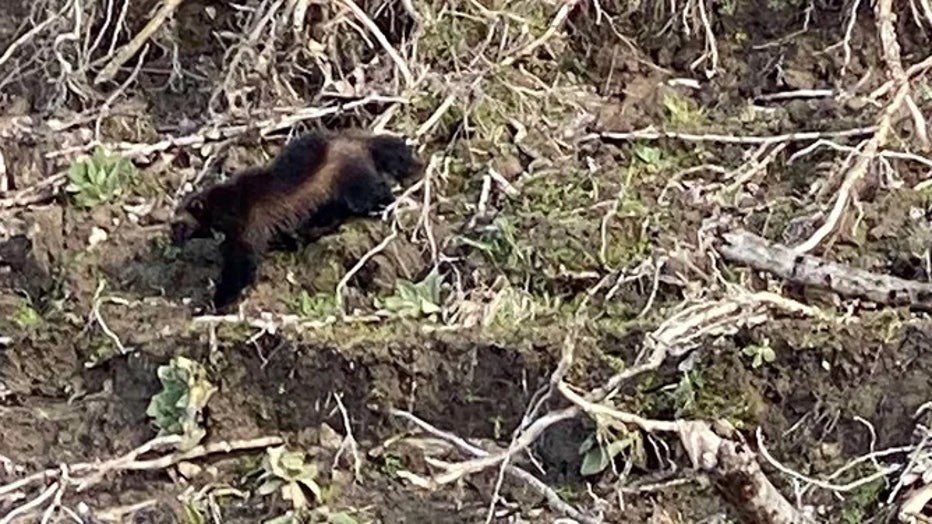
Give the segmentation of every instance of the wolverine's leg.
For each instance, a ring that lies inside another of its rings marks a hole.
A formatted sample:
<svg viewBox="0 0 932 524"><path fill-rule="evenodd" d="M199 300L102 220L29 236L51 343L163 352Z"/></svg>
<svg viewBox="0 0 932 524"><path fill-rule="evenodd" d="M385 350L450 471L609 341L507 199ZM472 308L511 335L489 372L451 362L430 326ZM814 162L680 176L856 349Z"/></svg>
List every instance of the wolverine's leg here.
<svg viewBox="0 0 932 524"><path fill-rule="evenodd" d="M214 294L213 303L215 310L222 311L238 300L244 289L250 286L255 282L259 263L259 255L251 246L237 239L224 240L221 246L221 250L223 258L223 265L219 281Z"/></svg>

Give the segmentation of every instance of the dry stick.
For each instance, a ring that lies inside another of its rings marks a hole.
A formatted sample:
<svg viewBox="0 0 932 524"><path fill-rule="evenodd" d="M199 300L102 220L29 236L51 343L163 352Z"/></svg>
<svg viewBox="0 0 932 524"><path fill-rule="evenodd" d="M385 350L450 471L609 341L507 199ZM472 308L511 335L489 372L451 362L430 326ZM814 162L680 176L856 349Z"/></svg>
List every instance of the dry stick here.
<svg viewBox="0 0 932 524"><path fill-rule="evenodd" d="M795 141L808 141L832 138L845 138L871 135L877 131L877 126L863 127L837 131L806 131L766 136L742 136L722 134L700 134L658 131L651 128L629 132L602 132L598 134L583 137L582 141L598 138L610 140L644 140L675 139L690 142L713 142L735 144L756 145Z"/></svg>
<svg viewBox="0 0 932 524"><path fill-rule="evenodd" d="M393 228L392 233L376 246L363 255L357 262L344 276L338 283L335 290L335 295L336 305L341 314L345 314L345 299L343 294L351 279L359 272L369 259L380 253L398 236L398 232Z"/></svg>
<svg viewBox="0 0 932 524"><path fill-rule="evenodd" d="M435 483L440 485L453 482L467 475L479 472L497 464L520 451L529 447L545 429L558 422L578 416L582 412L574 406L549 413L535 420L513 443L509 450L452 465L446 473L437 476L433 479Z"/></svg>
<svg viewBox="0 0 932 524"><path fill-rule="evenodd" d="M678 355L677 348L711 332L712 328L734 324L743 308L753 310L769 304L781 307L789 307L795 312L807 312L783 299L776 299L772 293L757 293L711 303L695 305L667 319L645 341L649 354L645 361L613 376L606 385L591 392L585 399L589 403L601 402L613 396L621 384L639 374L658 368L669 354ZM776 502L776 515L789 515L786 507L769 484L762 483L763 474L756 474L759 469L752 455L736 448L735 444L729 441L708 443L713 433L696 431L708 426L692 426L679 430L687 442L690 435L700 434L704 439L692 443L696 460L703 458L717 449L723 452L719 457L730 461L716 470L714 463L707 467L712 472L748 472L753 473L740 494L728 493L729 486L722 486L723 495L736 502L752 504L749 509L761 510L760 504ZM549 427L557 422L582 415L584 411L578 404L548 413L531 423L507 450L475 459L447 466L447 472L433 478L433 485L448 483L495 465L529 446ZM654 429L663 430L671 427L658 422ZM629 418L630 422L645 421L641 418ZM788 522L783 520L765 520L761 522Z"/></svg>
<svg viewBox="0 0 932 524"><path fill-rule="evenodd" d="M584 314L591 299L606 283L609 277L605 277L589 290L582 301L576 309L572 323L564 340L560 361L552 373L549 382L542 391L542 394L529 405L519 425L513 433L506 456L501 462L488 510L485 524L490 524L494 516L497 499L504 481L504 477L511 458L522 449L517 447L517 442L522 431L537 415L545 404L557 389L572 365L574 360L576 343Z"/></svg>
<svg viewBox="0 0 932 524"><path fill-rule="evenodd" d="M932 54L922 61L915 64L906 69L905 73L907 77L911 79L918 74L932 67ZM874 91L869 94L867 98L873 100L883 96L895 86L895 80L890 80L882 85Z"/></svg>
<svg viewBox="0 0 932 524"><path fill-rule="evenodd" d="M411 72L407 64L390 43L384 34L365 12L352 0L340 0L353 14L373 35L398 68L404 78L406 86L410 87L415 83Z"/></svg>
<svg viewBox="0 0 932 524"><path fill-rule="evenodd" d="M272 132L290 127L299 122L319 118L363 106L373 102L387 102L402 103L405 99L373 95L358 100L334 106L319 108L305 108L284 117L266 119L253 124L238 124L203 128L195 133L175 138L169 138L153 143L143 143L121 142L105 144L111 151L118 152L127 158L143 157L177 147L198 147L208 142L226 140L258 127L262 136ZM30 205L47 200L66 182L67 172L59 172L42 180L33 186L21 190L7 198L0 199L0 209ZM48 153L44 156L49 159L88 151L99 144L95 142Z"/></svg>
<svg viewBox="0 0 932 524"><path fill-rule="evenodd" d="M121 456L104 462L88 463L78 463L67 468L71 475L70 482L78 485L77 491L82 491L99 481L106 473L124 471L163 469L182 461L201 457L220 452L228 453L234 451L269 447L280 444L284 441L279 437L262 437L248 440L224 441L199 445L187 451L170 453L157 459L138 461L138 457L157 448L175 445L181 441L180 435L170 435L155 438ZM24 488L32 483L60 477L63 469L57 467L33 474L0 487L0 497ZM75 473L86 473L86 477L75 477Z"/></svg>
<svg viewBox="0 0 932 524"><path fill-rule="evenodd" d="M0 66L1 66L8 61L18 48L43 30L49 25L57 20L62 15L59 13L45 20L28 31L11 43L0 58Z"/></svg>
<svg viewBox="0 0 932 524"><path fill-rule="evenodd" d="M629 413L625 413L604 405L588 401L571 390L565 383L561 383L560 390L569 400L595 418L599 415L610 417L629 425L635 425L650 433L661 432L675 433L680 439L695 468L710 474L720 487L720 491L729 502L745 515L747 522L782 524L793 524L805 522L804 518L782 494L776 489L763 472L750 449L742 442L723 438L715 433L707 422L699 421L659 421L651 420Z"/></svg>
<svg viewBox="0 0 932 524"><path fill-rule="evenodd" d="M848 172L838 192L837 198L829 215L823 224L806 240L794 248L795 252L802 254L810 251L819 245L836 227L846 209L853 190L863 177L881 145L885 142L892 127L892 118L906 99L909 92L909 82L904 82L899 88L893 100L887 107L884 112L876 132L866 145L854 164Z"/></svg>
<svg viewBox="0 0 932 524"><path fill-rule="evenodd" d="M118 142L104 145L128 158L145 156L175 147L200 146L209 141L217 141L234 137L259 127L262 135L288 128L299 122L323 117L364 106L373 102L404 102L404 99L374 95L347 103L324 107L304 108L283 117L269 118L251 124L237 124L214 127L205 127L195 133L175 138L169 138L153 143ZM49 159L90 150L97 144L92 143L46 154L45 157Z"/></svg>
<svg viewBox="0 0 932 524"><path fill-rule="evenodd" d="M7 514L0 520L0 524L9 524L13 522L15 517L27 514L40 506L57 492L60 487L58 483L54 483L39 495L26 504L14 509Z"/></svg>
<svg viewBox="0 0 932 524"><path fill-rule="evenodd" d="M174 12L184 0L164 0L164 4L148 23L139 32L133 39L116 52L115 56L111 60L100 72L93 81L95 85L110 81L115 75L119 69L126 62L140 49Z"/></svg>
<svg viewBox="0 0 932 524"><path fill-rule="evenodd" d="M526 482L537 492L546 498L548 503L553 510L558 511L580 522L588 524L600 524L602 519L595 519L586 515L579 510L563 500L558 493L532 474L518 466L510 465L505 470L510 474ZM389 414L407 419L425 431L458 447L465 452L481 457L489 456L489 452L473 445L453 434L441 430L422 420L409 412L392 408Z"/></svg>
<svg viewBox="0 0 932 524"><path fill-rule="evenodd" d="M808 477L787 467L772 457L763 442L763 432L759 426L756 431L759 452L772 466L783 473L800 481L809 483L820 488L836 492L850 492L864 485L879 479L884 478L898 470L902 469L902 465L896 464L882 468L869 475L850 482L844 485L840 485Z"/></svg>
<svg viewBox="0 0 932 524"><path fill-rule="evenodd" d="M509 66L518 59L528 55L546 43L562 26L565 22L573 8L579 3L579 0L567 0L558 11L549 25L547 30L539 37L527 45L516 51L501 61L501 66Z"/></svg>
<svg viewBox="0 0 932 524"><path fill-rule="evenodd" d="M108 468L122 461L133 460L140 455L147 453L157 448L175 445L181 441L180 436L174 435L155 438L119 457L103 463L81 463L69 467L69 472L76 473ZM61 473L61 469L56 467L36 473L0 487L0 496L6 495L24 487L36 481L52 478L57 478Z"/></svg>
<svg viewBox="0 0 932 524"><path fill-rule="evenodd" d="M594 402L612 398L620 385L636 376L658 368L669 354L677 355L676 348L706 332L705 326L716 325L722 322L734 322L743 307L757 307L765 302L759 293L746 298L726 299L709 304L701 304L691 307L664 321L653 334L649 335L645 342L649 350L649 357L644 361L612 376L604 387L595 389L585 398ZM445 474L435 477L434 482L441 484L452 482L466 475L471 474L492 466L526 448L532 443L550 426L561 421L578 416L583 412L576 405L556 411L553 411L537 419L527 427L508 450L489 456L459 463L452 466Z"/></svg>
<svg viewBox="0 0 932 524"><path fill-rule="evenodd" d="M764 239L744 230L722 233L723 243L716 248L727 260L748 265L757 270L766 271L791 282L827 289L844 296L866 299L880 304L892 306L909 306L925 311L932 311L932 284L911 281L847 266L809 255L799 255L793 249Z"/></svg>
<svg viewBox="0 0 932 524"><path fill-rule="evenodd" d="M907 99L910 91L909 75L903 68L897 36L894 26L895 16L892 9L892 0L879 0L876 9L877 27L883 50L883 56L893 80L896 91L894 96L883 112L876 132L864 148L864 154L858 157L857 161L848 172L839 191L831 212L825 222L807 240L795 247L796 253L807 253L820 244L838 225L855 188L867 171L869 165L877 151L886 141L891 131L894 117Z"/></svg>

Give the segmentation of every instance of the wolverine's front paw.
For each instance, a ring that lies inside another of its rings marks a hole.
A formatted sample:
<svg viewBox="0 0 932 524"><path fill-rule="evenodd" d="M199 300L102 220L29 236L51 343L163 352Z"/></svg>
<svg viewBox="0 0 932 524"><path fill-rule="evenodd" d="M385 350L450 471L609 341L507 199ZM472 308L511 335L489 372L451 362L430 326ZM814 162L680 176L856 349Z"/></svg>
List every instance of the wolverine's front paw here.
<svg viewBox="0 0 932 524"><path fill-rule="evenodd" d="M238 295L222 291L224 290L218 290L214 295L211 304L214 314L221 315L225 315L230 313L234 310L237 303Z"/></svg>

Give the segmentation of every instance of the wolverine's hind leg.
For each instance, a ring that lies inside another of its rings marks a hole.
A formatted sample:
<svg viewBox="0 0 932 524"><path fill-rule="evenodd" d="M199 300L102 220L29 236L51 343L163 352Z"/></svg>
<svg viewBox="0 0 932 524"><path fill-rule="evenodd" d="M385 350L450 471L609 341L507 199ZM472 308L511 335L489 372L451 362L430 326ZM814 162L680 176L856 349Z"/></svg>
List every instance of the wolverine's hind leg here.
<svg viewBox="0 0 932 524"><path fill-rule="evenodd" d="M244 289L254 284L258 270L259 260L259 254L248 244L238 239L227 239L222 243L221 248L223 263L220 278L213 297L213 304L216 311L222 312L239 299Z"/></svg>

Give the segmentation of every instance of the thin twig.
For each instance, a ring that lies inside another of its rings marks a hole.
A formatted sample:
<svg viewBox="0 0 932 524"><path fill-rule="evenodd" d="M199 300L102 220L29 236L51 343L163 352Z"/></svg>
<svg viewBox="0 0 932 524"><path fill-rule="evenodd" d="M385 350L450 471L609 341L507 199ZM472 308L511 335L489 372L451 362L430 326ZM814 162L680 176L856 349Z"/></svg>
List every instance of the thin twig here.
<svg viewBox="0 0 932 524"><path fill-rule="evenodd" d="M580 141L586 141L597 138L622 141L643 140L675 139L690 142L711 142L752 145L796 141L807 141L831 138L846 138L870 135L877 132L878 126L869 126L838 131L804 131L768 136L743 136L720 134L701 134L670 132L664 132L648 129L629 132L604 132L584 137Z"/></svg>
<svg viewBox="0 0 932 524"><path fill-rule="evenodd" d="M163 4L150 21L140 30L138 34L120 49L116 53L110 61L98 74L93 81L95 85L110 81L124 64L152 37L181 4L185 0L164 0Z"/></svg>
<svg viewBox="0 0 932 524"><path fill-rule="evenodd" d="M564 514L580 522L588 524L601 524L604 520L586 515L576 508L562 500L558 493L524 469L510 464L505 468L508 473L524 481L533 489L545 497L551 508ZM389 414L407 419L425 431L453 444L462 450L478 457L488 457L488 452L469 443L455 435L441 430L422 420L409 412L392 408Z"/></svg>

